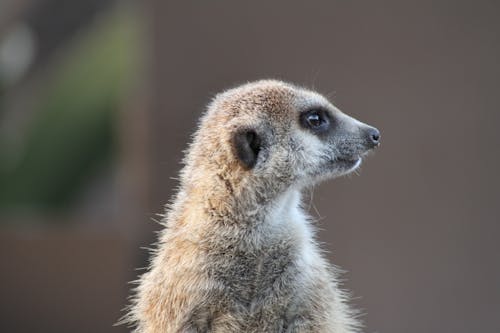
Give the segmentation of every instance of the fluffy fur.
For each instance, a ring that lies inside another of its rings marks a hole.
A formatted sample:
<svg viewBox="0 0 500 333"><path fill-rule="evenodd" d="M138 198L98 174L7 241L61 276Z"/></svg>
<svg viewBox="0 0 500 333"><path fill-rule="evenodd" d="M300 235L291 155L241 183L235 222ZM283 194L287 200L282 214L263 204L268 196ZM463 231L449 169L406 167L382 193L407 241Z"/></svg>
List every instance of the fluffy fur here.
<svg viewBox="0 0 500 333"><path fill-rule="evenodd" d="M250 83L217 95L203 117L185 158L185 166L181 172L180 188L163 221L165 226L152 257L150 268L140 279L132 305L124 321L135 326L135 331L143 333L176 332L331 332L339 333L359 332L359 325L354 313L346 304L346 296L339 288L336 271L323 257L314 236L314 229L300 206L300 193L303 188L319 181L349 173L359 166L363 154L378 144L366 137L374 129L342 113L319 94L283 82L270 80ZM314 109L326 110L333 129L318 134L301 122L301 114ZM251 135L235 141L235 135L240 131L251 131ZM238 147L240 140L249 140L248 146Z"/></svg>

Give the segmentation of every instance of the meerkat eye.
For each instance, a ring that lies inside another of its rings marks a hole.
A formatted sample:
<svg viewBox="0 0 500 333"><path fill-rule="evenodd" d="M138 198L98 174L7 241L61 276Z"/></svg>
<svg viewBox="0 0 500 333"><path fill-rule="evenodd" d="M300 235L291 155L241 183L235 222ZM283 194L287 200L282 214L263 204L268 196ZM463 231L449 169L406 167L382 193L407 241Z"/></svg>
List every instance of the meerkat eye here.
<svg viewBox="0 0 500 333"><path fill-rule="evenodd" d="M324 121L324 119L317 113L314 113L307 115L306 120L307 118L307 121L311 127L319 127Z"/></svg>
<svg viewBox="0 0 500 333"><path fill-rule="evenodd" d="M326 111L321 109L314 109L308 111L301 114L300 121L302 126L308 129L312 130L316 132L320 132L324 131L328 129L330 124L330 120L328 116Z"/></svg>

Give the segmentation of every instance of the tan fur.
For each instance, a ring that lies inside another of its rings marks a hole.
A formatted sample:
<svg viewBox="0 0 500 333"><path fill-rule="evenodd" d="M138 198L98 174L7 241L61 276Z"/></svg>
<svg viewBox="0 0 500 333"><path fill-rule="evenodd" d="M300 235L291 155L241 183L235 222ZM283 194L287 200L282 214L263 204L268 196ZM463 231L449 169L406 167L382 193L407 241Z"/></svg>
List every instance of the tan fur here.
<svg viewBox="0 0 500 333"><path fill-rule="evenodd" d="M363 146L360 132L364 125L343 114L320 95L286 83L271 80L252 83L224 92L216 97L202 118L197 132L185 158L185 166L181 173L180 189L164 220L165 228L161 235L148 272L141 276L134 301L124 321L136 325L136 332L153 333L168 332L357 332L359 326L354 314L345 303L345 294L339 289L335 271L322 256L314 238L314 230L300 208L300 190L305 186L352 171L343 165L339 156L359 157L368 149ZM319 139L298 126L298 116L302 110L313 107L325 107L345 129L341 137L333 133L328 142ZM252 169L245 168L236 155L233 140L234 133L241 128L255 129L262 136L264 144L258 155L257 164ZM325 164L328 157L334 161Z"/></svg>

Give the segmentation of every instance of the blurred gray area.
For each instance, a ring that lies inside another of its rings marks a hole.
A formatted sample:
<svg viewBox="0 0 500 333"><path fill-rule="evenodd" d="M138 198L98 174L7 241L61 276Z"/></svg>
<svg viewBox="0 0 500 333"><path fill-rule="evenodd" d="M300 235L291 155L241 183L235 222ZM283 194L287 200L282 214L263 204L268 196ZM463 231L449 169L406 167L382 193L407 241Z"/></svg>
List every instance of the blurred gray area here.
<svg viewBox="0 0 500 333"><path fill-rule="evenodd" d="M319 225L319 236L334 263L347 270L345 287L353 291L355 306L363 309L367 332L416 332L495 333L500 332L500 217L500 140L498 128L500 121L500 3L496 1L307 1L247 2L222 1L198 3L149 0L138 6L146 19L144 74L129 116L124 121L132 124L122 134L121 142L130 150L123 162L137 163L119 170L131 171L121 178L132 183L124 195L126 216L116 215L116 223L105 232L86 232L76 258L61 257L73 244L59 232L54 236L62 248L42 250L48 269L17 261L38 262L39 256L23 253L28 237L11 237L18 231L1 232L0 330L7 332L118 332L126 329L112 327L129 291L125 282L134 278L134 267L144 267L147 254L138 247L153 242L158 225L148 221L154 213L160 213L174 191L182 153L202 111L215 93L235 85L260 78L279 78L325 92L341 110L382 130L382 145L373 156L366 159L359 174L323 184L304 197ZM77 267L69 273L64 265ZM46 280L31 281L30 276Z"/></svg>

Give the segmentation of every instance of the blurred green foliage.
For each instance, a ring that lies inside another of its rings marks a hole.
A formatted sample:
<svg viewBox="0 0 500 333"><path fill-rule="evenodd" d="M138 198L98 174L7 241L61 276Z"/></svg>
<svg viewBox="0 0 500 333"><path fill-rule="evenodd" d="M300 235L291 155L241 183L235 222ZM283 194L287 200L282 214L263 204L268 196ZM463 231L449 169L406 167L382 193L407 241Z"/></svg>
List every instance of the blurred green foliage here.
<svg viewBox="0 0 500 333"><path fill-rule="evenodd" d="M119 109L123 102L123 98L129 90L137 70L139 39L137 19L131 11L119 8L93 22L92 26L81 32L65 47L62 59L44 75L47 79L40 88L40 92L27 133L23 134L22 141L14 146L0 140L0 210L13 213L30 210L63 210L69 206L77 195L95 174L97 170L113 163L113 159L116 149L116 133L115 128Z"/></svg>

